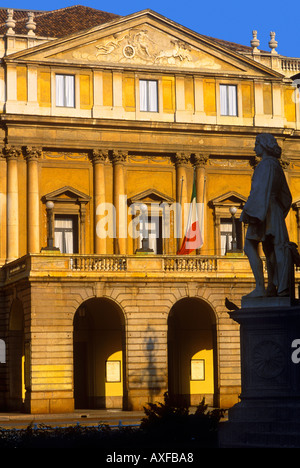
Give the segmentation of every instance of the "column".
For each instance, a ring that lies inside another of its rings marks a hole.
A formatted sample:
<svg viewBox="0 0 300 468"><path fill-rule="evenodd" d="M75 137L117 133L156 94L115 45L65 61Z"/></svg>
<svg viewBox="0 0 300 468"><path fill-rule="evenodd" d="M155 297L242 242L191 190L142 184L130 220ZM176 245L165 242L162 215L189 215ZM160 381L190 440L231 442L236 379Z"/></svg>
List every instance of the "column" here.
<svg viewBox="0 0 300 468"><path fill-rule="evenodd" d="M106 238L101 237L97 232L97 223L99 220L99 216L104 215L105 211L100 207L105 204L106 200L105 189L105 163L108 158L108 151L99 149L97 150L93 150L92 157L94 172L93 171L94 179L94 224L95 228L94 239L94 250L95 254L106 254Z"/></svg>
<svg viewBox="0 0 300 468"><path fill-rule="evenodd" d="M177 203L181 206L181 213L176 213L177 218L176 221L175 226L177 238L177 250L179 249L182 241L185 234L185 219L184 212L185 214L184 205L189 202L187 195L187 175L186 170L188 165L190 161L190 154L188 153L181 152L176 154L175 158L176 176L176 199ZM179 218L181 214L181 219Z"/></svg>
<svg viewBox="0 0 300 468"><path fill-rule="evenodd" d="M125 185L124 164L127 160L127 152L123 151L114 151L112 159L113 161L113 203L115 208L116 218L116 223L114 253L117 254L126 254L127 250L127 207L125 191Z"/></svg>
<svg viewBox="0 0 300 468"><path fill-rule="evenodd" d="M6 160L3 156L1 149L0 156L0 263L1 267L5 262L6 256L6 233L7 229L6 224L6 201L7 187Z"/></svg>
<svg viewBox="0 0 300 468"><path fill-rule="evenodd" d="M38 160L42 153L41 149L27 146L25 149L25 157L27 161L27 253L38 253L40 250L40 230L39 207L39 175Z"/></svg>
<svg viewBox="0 0 300 468"><path fill-rule="evenodd" d="M19 213L18 204L19 200L18 191L18 159L21 153L21 149L8 146L4 148L3 152L7 160L7 256L6 261L9 262L19 257Z"/></svg>
<svg viewBox="0 0 300 468"><path fill-rule="evenodd" d="M198 206L198 216L200 225L200 229L203 237L203 240L207 238L207 234L206 230L207 224L205 218L206 194L206 180L205 167L208 160L208 155L200 153L194 153L194 160L196 176L196 195ZM205 250L209 250L207 244Z"/></svg>

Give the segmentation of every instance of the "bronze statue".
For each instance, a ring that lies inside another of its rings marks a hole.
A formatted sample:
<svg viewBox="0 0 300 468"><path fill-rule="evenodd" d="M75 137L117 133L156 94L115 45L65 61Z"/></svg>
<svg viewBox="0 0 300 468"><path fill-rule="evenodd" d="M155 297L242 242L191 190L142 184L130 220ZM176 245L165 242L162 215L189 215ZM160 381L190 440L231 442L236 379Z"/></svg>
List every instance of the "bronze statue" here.
<svg viewBox="0 0 300 468"><path fill-rule="evenodd" d="M250 194L241 214L240 220L248 225L245 242L244 250L249 260L256 282L256 288L245 297L284 296L290 296L291 252L295 245L289 242L289 238L286 226L285 219L291 207L292 197L283 171L279 161L281 154L281 149L273 135L264 132L256 137L255 150L258 157L262 158L260 162L255 169L252 180ZM258 246L261 241L266 258L268 278L267 289L264 284L263 265L258 250Z"/></svg>

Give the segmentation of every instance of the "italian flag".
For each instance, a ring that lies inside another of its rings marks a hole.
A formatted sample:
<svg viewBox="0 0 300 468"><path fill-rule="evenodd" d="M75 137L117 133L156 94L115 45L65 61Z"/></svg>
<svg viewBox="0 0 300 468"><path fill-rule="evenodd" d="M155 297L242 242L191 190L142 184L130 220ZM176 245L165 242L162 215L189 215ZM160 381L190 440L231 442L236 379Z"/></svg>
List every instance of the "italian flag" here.
<svg viewBox="0 0 300 468"><path fill-rule="evenodd" d="M189 211L187 227L185 236L183 240L181 248L178 250L177 255L185 255L190 253L196 249L201 248L203 244L203 237L201 232L202 224L200 225L198 213L197 209L196 196L196 190L195 177L193 183L193 188L190 207ZM203 204L201 207L203 218Z"/></svg>

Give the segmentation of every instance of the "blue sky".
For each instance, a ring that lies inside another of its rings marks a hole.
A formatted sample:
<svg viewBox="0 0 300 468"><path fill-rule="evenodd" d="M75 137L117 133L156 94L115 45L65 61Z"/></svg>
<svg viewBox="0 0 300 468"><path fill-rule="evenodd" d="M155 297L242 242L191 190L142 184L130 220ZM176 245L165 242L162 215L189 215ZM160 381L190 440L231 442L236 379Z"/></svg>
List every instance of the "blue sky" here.
<svg viewBox="0 0 300 468"><path fill-rule="evenodd" d="M5 0L1 7L38 10L52 10L79 4L125 16L132 13L146 9L151 9L184 26L202 34L246 45L250 45L253 29L257 30L261 50L269 50L270 31L275 31L278 44L277 53L291 57L300 57L300 43L299 39L300 21L299 9L296 2L285 2L277 0L263 0L255 2L243 2L236 0L204 0L192 0L185 2L177 0L129 0L125 1L91 0L54 0L42 2L38 0Z"/></svg>

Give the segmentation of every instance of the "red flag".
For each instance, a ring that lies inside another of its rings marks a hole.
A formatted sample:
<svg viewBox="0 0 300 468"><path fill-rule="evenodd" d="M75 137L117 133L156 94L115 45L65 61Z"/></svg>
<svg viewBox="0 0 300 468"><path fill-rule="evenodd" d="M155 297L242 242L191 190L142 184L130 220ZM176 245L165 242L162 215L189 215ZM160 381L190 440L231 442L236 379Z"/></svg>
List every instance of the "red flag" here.
<svg viewBox="0 0 300 468"><path fill-rule="evenodd" d="M190 253L196 249L201 248L203 244L203 236L201 231L202 227L202 222L200 227L200 225L197 207L196 198L196 187L195 180L194 178L192 195L190 207L186 232L181 248L177 252L178 255L185 255ZM202 214L203 212L203 205L202 207Z"/></svg>

